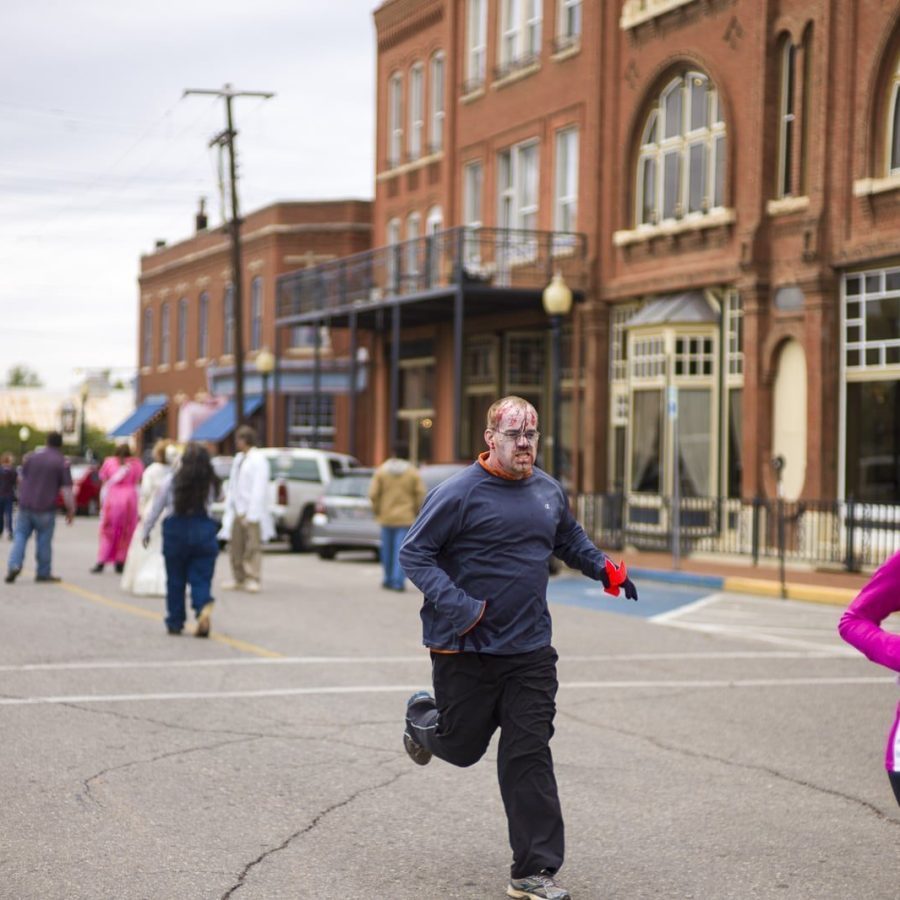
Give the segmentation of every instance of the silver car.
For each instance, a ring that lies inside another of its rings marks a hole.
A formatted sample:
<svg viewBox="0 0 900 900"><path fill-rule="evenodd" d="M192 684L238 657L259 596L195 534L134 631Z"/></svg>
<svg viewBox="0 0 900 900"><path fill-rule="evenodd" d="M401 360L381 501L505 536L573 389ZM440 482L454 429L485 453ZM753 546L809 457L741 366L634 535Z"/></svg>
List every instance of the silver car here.
<svg viewBox="0 0 900 900"><path fill-rule="evenodd" d="M312 547L322 559L333 559L338 552L346 550L371 550L376 559L380 558L380 527L374 516L368 493L374 470L359 468L336 476L318 500L312 520ZM465 468L468 464L436 464L421 466L419 470L427 490Z"/></svg>

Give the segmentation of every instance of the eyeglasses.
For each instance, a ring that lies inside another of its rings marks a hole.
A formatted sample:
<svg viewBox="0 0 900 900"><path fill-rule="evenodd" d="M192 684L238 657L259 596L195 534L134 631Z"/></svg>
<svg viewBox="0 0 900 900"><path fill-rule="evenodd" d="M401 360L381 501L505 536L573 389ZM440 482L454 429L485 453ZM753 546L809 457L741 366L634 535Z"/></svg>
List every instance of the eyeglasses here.
<svg viewBox="0 0 900 900"><path fill-rule="evenodd" d="M518 443L519 439L523 439L530 445L534 445L540 437L540 433L536 430L516 431L500 431L498 430L494 432L495 436L502 440Z"/></svg>

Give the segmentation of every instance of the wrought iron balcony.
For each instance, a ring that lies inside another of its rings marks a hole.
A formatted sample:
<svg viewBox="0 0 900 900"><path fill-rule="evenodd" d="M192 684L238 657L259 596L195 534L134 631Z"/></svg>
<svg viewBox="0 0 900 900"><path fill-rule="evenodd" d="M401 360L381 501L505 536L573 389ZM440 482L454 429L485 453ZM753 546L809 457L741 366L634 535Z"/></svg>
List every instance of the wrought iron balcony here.
<svg viewBox="0 0 900 900"><path fill-rule="evenodd" d="M555 272L560 272L574 292L583 292L587 286L586 238L584 234L487 228L455 227L430 235L338 259L280 276L277 281L277 318L280 323L314 321L336 314L375 309L399 300L450 294L462 286L470 295L486 291L542 291Z"/></svg>

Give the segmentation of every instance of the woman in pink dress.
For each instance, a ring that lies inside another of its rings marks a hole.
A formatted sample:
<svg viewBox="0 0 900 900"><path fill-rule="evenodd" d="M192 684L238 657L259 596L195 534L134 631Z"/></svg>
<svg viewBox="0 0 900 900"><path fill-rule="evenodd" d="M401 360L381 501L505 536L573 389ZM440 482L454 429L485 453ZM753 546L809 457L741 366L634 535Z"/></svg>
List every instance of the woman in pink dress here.
<svg viewBox="0 0 900 900"><path fill-rule="evenodd" d="M90 570L94 573L102 572L106 562L114 563L116 572L122 572L132 536L138 522L138 489L143 471L141 461L131 456L127 443L117 447L113 456L106 458L100 469L99 476L103 485L101 492L100 538L97 564Z"/></svg>

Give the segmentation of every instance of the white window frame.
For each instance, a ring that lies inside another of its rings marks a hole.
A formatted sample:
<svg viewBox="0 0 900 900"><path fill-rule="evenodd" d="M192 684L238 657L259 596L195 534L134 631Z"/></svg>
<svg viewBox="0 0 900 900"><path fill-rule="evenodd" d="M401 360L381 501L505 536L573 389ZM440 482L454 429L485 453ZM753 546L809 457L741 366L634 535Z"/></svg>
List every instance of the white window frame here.
<svg viewBox="0 0 900 900"><path fill-rule="evenodd" d="M501 71L533 62L539 57L541 48L542 12L542 0L500 0L501 12L499 34L499 64Z"/></svg>
<svg viewBox="0 0 900 900"><path fill-rule="evenodd" d="M409 160L413 161L421 158L423 146L423 137L425 132L424 105L424 65L420 62L416 62L411 66L409 74L409 127L407 151Z"/></svg>
<svg viewBox="0 0 900 900"><path fill-rule="evenodd" d="M405 276L416 277L420 271L419 261L421 230L421 215L417 212L412 212L406 217L406 238L403 267Z"/></svg>
<svg viewBox="0 0 900 900"><path fill-rule="evenodd" d="M439 51L432 56L430 65L431 111L429 127L429 149L431 153L437 153L443 149L445 106L444 54Z"/></svg>
<svg viewBox="0 0 900 900"><path fill-rule="evenodd" d="M153 352L153 310L148 307L144 309L143 324L144 331L143 336L142 361L143 367L152 367L154 361Z"/></svg>
<svg viewBox="0 0 900 900"><path fill-rule="evenodd" d="M556 131L555 142L554 218L553 231L568 232L575 232L577 227L580 137L579 129L573 125Z"/></svg>
<svg viewBox="0 0 900 900"><path fill-rule="evenodd" d="M533 231L538 229L540 177L539 141L535 139L529 139L498 152L498 224L500 228Z"/></svg>
<svg viewBox="0 0 900 900"><path fill-rule="evenodd" d="M203 359L207 358L209 353L209 292L203 291L199 294L198 305L198 358Z"/></svg>
<svg viewBox="0 0 900 900"><path fill-rule="evenodd" d="M462 204L463 222L465 229L463 254L464 260L467 264L476 265L480 264L480 241L478 233L483 224L483 210L484 166L481 159L467 161L463 167L463 200Z"/></svg>
<svg viewBox="0 0 900 900"><path fill-rule="evenodd" d="M892 78L891 98L888 110L888 126L886 130L887 141L885 169L887 176L900 176L900 151L895 165L893 165L893 150L895 139L900 145L900 136L895 135L895 128L900 128L900 86L900 58Z"/></svg>
<svg viewBox="0 0 900 900"><path fill-rule="evenodd" d="M401 73L395 72L390 77L388 84L388 163L389 167L395 167L401 163L403 149L403 82Z"/></svg>
<svg viewBox="0 0 900 900"><path fill-rule="evenodd" d="M187 355L188 306L188 301L186 297L181 297L178 303L176 342L176 362L185 362Z"/></svg>
<svg viewBox="0 0 900 900"><path fill-rule="evenodd" d="M557 40L559 44L566 46L576 42L580 37L582 28L583 0L557 0Z"/></svg>
<svg viewBox="0 0 900 900"><path fill-rule="evenodd" d="M467 9L466 90L473 90L483 85L486 77L487 39L487 10L488 0L468 0Z"/></svg>
<svg viewBox="0 0 900 900"><path fill-rule="evenodd" d="M725 172L722 168L721 195L717 197L719 164L724 168L727 151L727 130L721 116L718 92L711 80L703 72L689 71L669 81L648 114L642 137L635 170L635 219L638 227L689 219L702 218L725 209ZM691 150L700 146L705 151L704 194L700 209L690 209L691 170L690 166ZM694 79L705 83L706 125L691 129L691 84ZM676 186L677 193L671 216L666 214L666 161L670 158L676 160L678 175ZM666 102L676 91L680 92L680 119L673 134L667 136ZM653 195L645 209L644 194L644 174L646 166L651 166L654 172Z"/></svg>
<svg viewBox="0 0 900 900"><path fill-rule="evenodd" d="M780 54L780 80L778 149L776 197L780 199L797 195L793 181L793 160L797 151L797 128L798 122L796 113L797 97L796 70L797 48L789 39L785 39Z"/></svg>

